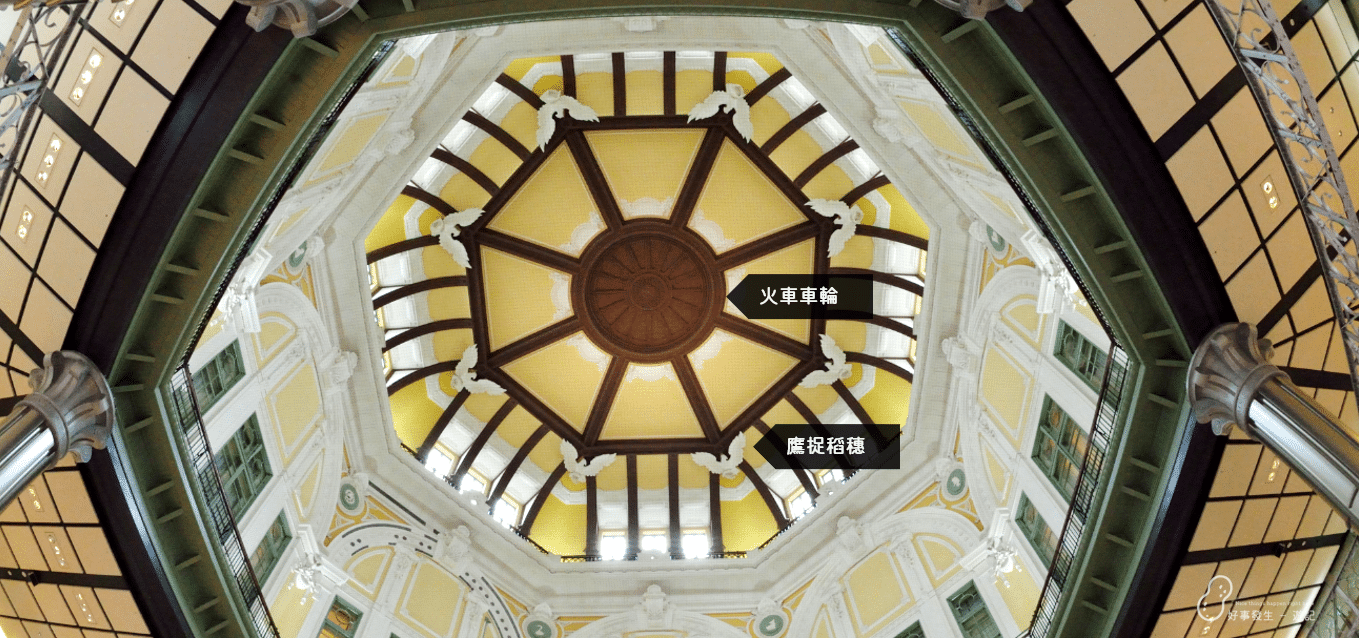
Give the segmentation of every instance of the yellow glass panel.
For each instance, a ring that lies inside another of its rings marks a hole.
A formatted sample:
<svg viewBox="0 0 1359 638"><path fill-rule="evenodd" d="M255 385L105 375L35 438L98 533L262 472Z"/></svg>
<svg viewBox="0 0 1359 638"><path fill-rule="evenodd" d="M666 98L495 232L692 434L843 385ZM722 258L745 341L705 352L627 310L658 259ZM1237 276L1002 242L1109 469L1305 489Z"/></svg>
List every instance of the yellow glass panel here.
<svg viewBox="0 0 1359 638"><path fill-rule="evenodd" d="M486 305L492 349L498 349L551 324L558 320L552 300L552 287L565 275L515 256L489 248L482 248L482 274L485 284ZM483 358L489 353L481 352Z"/></svg>
<svg viewBox="0 0 1359 638"><path fill-rule="evenodd" d="M602 219L570 152L565 146L560 146L538 169L490 223L490 227L540 245L573 255L579 255L587 242L605 227Z"/></svg>
<svg viewBox="0 0 1359 638"><path fill-rule="evenodd" d="M729 142L725 142L718 156L689 226L710 242L719 253L780 230L794 226L807 219L762 172Z"/></svg>
<svg viewBox="0 0 1359 638"><path fill-rule="evenodd" d="M631 130L627 131L599 131L586 133L586 137L626 218L640 217L657 208L668 214L689 171L704 133L700 130Z"/></svg>
<svg viewBox="0 0 1359 638"><path fill-rule="evenodd" d="M562 340L503 366L503 370L510 375L578 430L583 429L596 395L605 373L604 369L583 358L575 345Z"/></svg>
<svg viewBox="0 0 1359 638"><path fill-rule="evenodd" d="M710 341L688 356L720 427L727 425L784 374L798 363L796 359L717 329ZM704 361L694 356L701 352L705 355L712 349L713 339L722 343L715 354Z"/></svg>
<svg viewBox="0 0 1359 638"><path fill-rule="evenodd" d="M601 439L646 439L692 437L703 437L702 431L685 394L670 364L643 367L632 364L620 388L601 434ZM645 378L639 377L638 373L650 374Z"/></svg>

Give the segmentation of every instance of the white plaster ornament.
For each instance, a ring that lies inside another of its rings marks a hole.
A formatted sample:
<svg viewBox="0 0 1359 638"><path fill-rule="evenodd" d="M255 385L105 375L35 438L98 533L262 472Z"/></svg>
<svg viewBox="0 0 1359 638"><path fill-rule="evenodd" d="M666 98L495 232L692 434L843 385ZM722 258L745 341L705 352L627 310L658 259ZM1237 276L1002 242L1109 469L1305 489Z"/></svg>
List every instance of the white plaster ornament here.
<svg viewBox="0 0 1359 638"><path fill-rule="evenodd" d="M857 229L857 225L863 221L864 213L856 206L852 207L839 200L811 199L807 205L815 212L823 216L834 218L837 228L832 234L829 240L828 251L828 256L834 257L840 253L855 234Z"/></svg>
<svg viewBox="0 0 1359 638"><path fill-rule="evenodd" d="M729 446L724 460L720 460L712 454L705 452L692 453L691 457L694 462L715 474L720 474L723 478L732 479L736 477L743 459L745 444L744 433L738 433Z"/></svg>
<svg viewBox="0 0 1359 638"><path fill-rule="evenodd" d="M569 442L563 439L560 446L564 464L569 473L570 478L577 483L583 483L587 477L596 476L606 467L616 460L617 454L608 454L600 455L586 462L579 461L577 449Z"/></svg>
<svg viewBox="0 0 1359 638"><path fill-rule="evenodd" d="M540 149L544 148L551 140L556 128L556 119L564 117L569 117L574 120L596 122L600 120L597 112L572 97L564 95L558 90L547 90L542 97L544 104L538 111L538 125L536 140Z"/></svg>
<svg viewBox="0 0 1359 638"><path fill-rule="evenodd" d="M819 338L823 354L830 360L826 362L826 369L811 372L804 377L800 384L801 387L808 388L832 384L837 381L847 380L852 374L852 368L846 361L846 356L844 352L829 335L824 334Z"/></svg>
<svg viewBox="0 0 1359 638"><path fill-rule="evenodd" d="M459 265L466 269L471 268L469 256L466 248L456 239L460 234L460 229L473 223L485 212L479 208L471 208L434 220L431 224L431 236L437 237L440 245Z"/></svg>
<svg viewBox="0 0 1359 638"><path fill-rule="evenodd" d="M478 360L477 346L473 344L465 350L455 369L452 384L454 390L460 392L465 390L472 394L482 394L499 395L505 392L502 387L491 381L476 378L476 373L472 371Z"/></svg>
<svg viewBox="0 0 1359 638"><path fill-rule="evenodd" d="M751 139L754 131L750 115L750 105L746 102L744 88L737 84L726 84L726 91L715 91L692 109L688 116L688 122L710 118L717 115L724 106L732 115L732 122L737 131L748 143Z"/></svg>

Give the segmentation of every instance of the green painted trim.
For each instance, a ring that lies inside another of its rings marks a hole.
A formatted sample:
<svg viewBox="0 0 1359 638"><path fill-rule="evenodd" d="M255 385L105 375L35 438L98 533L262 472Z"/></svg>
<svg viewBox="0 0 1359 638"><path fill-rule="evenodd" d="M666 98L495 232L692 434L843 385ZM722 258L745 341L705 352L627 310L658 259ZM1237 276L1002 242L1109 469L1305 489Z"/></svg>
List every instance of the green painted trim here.
<svg viewBox="0 0 1359 638"><path fill-rule="evenodd" d="M120 424L155 418L162 426L120 434L120 444L155 451L131 462L142 485L185 479L177 469L147 459L180 458L179 449L166 424L170 422L158 396L212 302L212 297L265 205L322 120L385 39L439 31L547 19L649 14L738 15L865 22L891 29L952 96L1051 229L1133 364L1096 504L1086 528L1086 535L1051 636L1085 636L1103 634L1114 618L1100 611L1117 609L1147 541L1157 499L1139 501L1120 488L1156 496L1168 489L1167 462L1188 421L1184 400L1184 371L1154 366L1155 359L1188 359L1190 350L1154 278L1130 274L1150 272L1123 220L1055 114L989 27L960 31L961 18L933 2L908 3L865 0L783 0L772 7L745 0L677 6L667 2L588 0L564 8L525 0L475 2L420 0L409 13L401 0L366 0L363 20L352 13L326 28L310 42L292 44L251 102L205 177L161 260L162 269L146 293L111 374L115 385L140 385L149 389L129 393L119 406ZM167 563L204 536L203 519L183 488L146 497L153 516L174 505L191 508L197 516L172 518L155 526L158 538L179 543L164 555ZM204 628L229 618L242 622L242 615L221 613L219 605L192 616ZM203 582L220 581L224 570L201 561L193 576ZM220 636L246 636L253 630L234 626ZM170 268L171 262L195 264L193 274ZM1116 592L1092 585L1091 579L1115 584ZM167 294L186 302L176 305L157 302ZM154 355L154 364L132 357L131 353ZM189 610L200 605L179 591Z"/></svg>

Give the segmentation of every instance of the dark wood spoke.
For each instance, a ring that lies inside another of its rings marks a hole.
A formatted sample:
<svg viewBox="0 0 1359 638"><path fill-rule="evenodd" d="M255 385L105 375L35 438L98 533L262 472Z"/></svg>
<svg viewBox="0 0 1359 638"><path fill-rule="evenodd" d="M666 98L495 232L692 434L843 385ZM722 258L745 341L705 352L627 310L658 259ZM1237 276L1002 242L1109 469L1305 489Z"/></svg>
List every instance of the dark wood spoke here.
<svg viewBox="0 0 1359 638"><path fill-rule="evenodd" d="M499 500L523 462L545 435L551 430L545 425L539 427L517 450L514 456L502 472L500 477L490 494L488 501L488 510L493 513L494 504Z"/></svg>
<svg viewBox="0 0 1359 638"><path fill-rule="evenodd" d="M613 440L603 440L588 448L581 454L590 458L603 454L617 454L621 455L636 454L687 454L699 452L705 452L716 455L725 454L725 448L704 438L692 437L683 438L647 439Z"/></svg>
<svg viewBox="0 0 1359 638"><path fill-rule="evenodd" d="M711 442L717 441L719 436L719 428L709 402L698 378L687 356L680 356L672 360L672 365L692 407L694 413L707 440Z"/></svg>
<svg viewBox="0 0 1359 638"><path fill-rule="evenodd" d="M805 168L794 180L794 184L800 188L804 186L838 159L859 148L859 144L850 138L829 150Z"/></svg>
<svg viewBox="0 0 1359 638"><path fill-rule="evenodd" d="M772 135L765 143L760 146L760 150L767 155L770 154L795 133L818 117L826 113L826 108L817 102L797 116L792 119Z"/></svg>
<svg viewBox="0 0 1359 638"><path fill-rule="evenodd" d="M563 94L572 97L577 97L577 79L574 62L574 56L569 54L561 55L561 61L563 76Z"/></svg>
<svg viewBox="0 0 1359 638"><path fill-rule="evenodd" d="M444 163L466 175L490 195L494 196L499 192L500 188L498 184L478 168L466 160L443 148L437 148L431 153L432 158Z"/></svg>
<svg viewBox="0 0 1359 638"><path fill-rule="evenodd" d="M538 514L552 491L566 473L564 461L552 472L539 490L529 507L519 527L519 531L526 536L530 535L534 523Z"/></svg>
<svg viewBox="0 0 1359 638"><path fill-rule="evenodd" d="M727 63L727 53L720 51L714 53L713 81L713 91L725 91L726 87Z"/></svg>
<svg viewBox="0 0 1359 638"><path fill-rule="evenodd" d="M915 338L913 327L905 323L886 317L875 314L869 318L864 319L858 318L841 319L845 321L854 321L872 324L883 328L897 332L911 339Z"/></svg>
<svg viewBox="0 0 1359 638"><path fill-rule="evenodd" d="M533 149L530 155L502 184L498 193L490 197L483 207L485 213L464 230L474 235L490 224L499 212L518 192L531 177L562 143L562 136L555 133L544 149ZM562 130L562 121L558 121L558 130Z"/></svg>
<svg viewBox="0 0 1359 638"><path fill-rule="evenodd" d="M589 556L599 556L600 531L598 517L598 496L597 479L593 476L586 476L586 485L587 506L586 515L586 537L585 554Z"/></svg>
<svg viewBox="0 0 1359 638"><path fill-rule="evenodd" d="M471 267L468 278L468 298L470 315L474 318L472 330L474 344L482 344L485 349L489 350L490 339L487 306L480 250L468 250Z"/></svg>
<svg viewBox="0 0 1359 638"><path fill-rule="evenodd" d="M637 456L633 455L626 456L627 464L627 495L628 513L627 546L626 554L634 558L640 551L640 513Z"/></svg>
<svg viewBox="0 0 1359 638"><path fill-rule="evenodd" d="M821 229L820 225L808 221L795 226L783 229L727 251L718 256L716 263L719 270L728 270L769 255L817 236Z"/></svg>
<svg viewBox="0 0 1359 638"><path fill-rule="evenodd" d="M788 402L808 424L819 425L821 424L816 414L793 392L789 391L784 397Z"/></svg>
<svg viewBox="0 0 1359 638"><path fill-rule="evenodd" d="M568 130L591 131L658 129L710 129L720 127L720 123L715 119L688 122L686 114L660 115L652 114L650 115L610 116L601 116L599 121L595 122L570 119L558 121L558 126Z"/></svg>
<svg viewBox="0 0 1359 638"><path fill-rule="evenodd" d="M499 369L516 360L568 337L581 329L580 319L576 316L571 316L548 326L492 352L486 358L487 365Z"/></svg>
<svg viewBox="0 0 1359 638"><path fill-rule="evenodd" d="M474 111L469 111L463 116L464 120L482 130L494 139L498 141L522 160L527 160L532 152L510 133L495 123Z"/></svg>
<svg viewBox="0 0 1359 638"><path fill-rule="evenodd" d="M682 555L682 535L680 509L679 460L678 454L672 453L668 455L668 494L669 516L669 546L672 557L678 557Z"/></svg>
<svg viewBox="0 0 1359 638"><path fill-rule="evenodd" d="M839 397L847 404L851 411L862 424L869 425L876 423L849 389L842 380L836 380L833 384L834 389ZM868 428L868 432L875 442L879 450L885 449L889 440L876 428Z"/></svg>
<svg viewBox="0 0 1359 638"><path fill-rule="evenodd" d="M813 250L813 272L819 274L830 273L829 239L833 231L833 226L829 224L822 226L821 231L817 236ZM823 314L812 317L810 330L812 337L812 343L819 343L820 336L826 333L826 320Z"/></svg>
<svg viewBox="0 0 1359 638"><path fill-rule="evenodd" d="M593 200L609 229L616 230L622 226L623 218L616 199L610 189L603 171L584 136L577 132L567 134L566 142L580 171Z"/></svg>
<svg viewBox="0 0 1359 638"><path fill-rule="evenodd" d="M421 463L425 462L430 452L456 414L470 395L467 390L463 390L458 393L436 421L424 440L416 452L416 457Z"/></svg>
<svg viewBox="0 0 1359 638"><path fill-rule="evenodd" d="M602 381L584 429L584 438L586 445L594 445L598 440L611 409L622 384L624 375L628 367L628 362L621 357L613 357Z"/></svg>
<svg viewBox="0 0 1359 638"><path fill-rule="evenodd" d="M445 330L466 329L472 328L473 324L471 319L462 318L434 321L404 330L399 334L387 339L384 345L383 351L387 352L402 344L422 336Z"/></svg>
<svg viewBox="0 0 1359 638"><path fill-rule="evenodd" d="M759 171L769 178L773 184L799 211L808 220L820 226L832 226L832 220L816 213L806 206L809 199L770 157L753 143L744 141L729 121L721 125L733 143Z"/></svg>
<svg viewBox="0 0 1359 638"><path fill-rule="evenodd" d="M856 229L856 234L896 242L923 250L928 250L928 240L914 235L893 229L861 224Z"/></svg>
<svg viewBox="0 0 1359 638"><path fill-rule="evenodd" d="M573 275L577 274L580 268L580 261L574 257L493 229L483 229L477 233L476 238L479 245L503 251L547 267Z"/></svg>
<svg viewBox="0 0 1359 638"><path fill-rule="evenodd" d="M462 276L448 276L446 277L437 277L398 287L383 293L373 299L374 310L398 300L422 292L445 288L467 286L468 277Z"/></svg>
<svg viewBox="0 0 1359 638"><path fill-rule="evenodd" d="M663 111L665 115L675 115L677 110L676 101L676 51L664 51L663 56Z"/></svg>
<svg viewBox="0 0 1359 638"><path fill-rule="evenodd" d="M627 115L626 74L625 55L621 52L614 52L612 56L612 76L614 116L623 116Z"/></svg>
<svg viewBox="0 0 1359 638"><path fill-rule="evenodd" d="M721 490L720 475L714 474L709 474L709 495L710 517L709 527L710 551L714 554L722 553L725 549L722 530Z"/></svg>
<svg viewBox="0 0 1359 638"><path fill-rule="evenodd" d="M870 275L875 283L893 286L907 291L917 295L923 295L923 285L917 282L899 276L861 268L837 267L828 269L828 275Z"/></svg>
<svg viewBox="0 0 1359 638"><path fill-rule="evenodd" d="M851 205L869 193L890 184L890 180L884 175L879 174L854 188L841 199L842 202Z"/></svg>
<svg viewBox="0 0 1359 638"><path fill-rule="evenodd" d="M528 87L506 74L503 73L497 77L496 82L516 95L536 110L542 107L544 103L541 98Z"/></svg>
<svg viewBox="0 0 1359 638"><path fill-rule="evenodd" d="M518 405L514 398L508 398L478 434L474 441L462 455L457 466L448 479L451 484L455 486L473 465L476 458L499 426Z"/></svg>
<svg viewBox="0 0 1359 638"><path fill-rule="evenodd" d="M571 443L578 450L584 450L583 440L579 432L572 427L554 411L546 406L538 397L525 388L509 375L497 368L489 368L480 376L496 383L506 390L507 394L543 425L548 426L555 434Z"/></svg>
<svg viewBox="0 0 1359 638"><path fill-rule="evenodd" d="M396 242L367 253L366 259L367 263L371 264L386 258L408 251L438 245L438 238L433 236L421 236Z"/></svg>
<svg viewBox="0 0 1359 638"><path fill-rule="evenodd" d="M788 520L784 514L778 497L774 494L748 461L742 460L739 467L765 502L776 523L777 528L781 530L787 526Z"/></svg>
<svg viewBox="0 0 1359 638"><path fill-rule="evenodd" d="M725 137L721 129L711 127L699 147L694 161L676 200L670 223L678 228L687 225L722 147Z"/></svg>
<svg viewBox="0 0 1359 638"><path fill-rule="evenodd" d="M871 365L877 368L891 373L908 382L913 382L913 373L887 360L876 356L855 352L846 352L846 360L849 362Z"/></svg>
<svg viewBox="0 0 1359 638"><path fill-rule="evenodd" d="M393 395L397 392L412 384L434 375L449 372L453 372L456 368L458 361L445 361L437 363L417 369L406 375L401 377L387 386L387 392L389 396Z"/></svg>
<svg viewBox="0 0 1359 638"><path fill-rule="evenodd" d="M402 188L402 195L409 196L429 206L437 211L444 216L452 215L457 212L452 205L433 194L414 184L409 184Z"/></svg>
<svg viewBox="0 0 1359 638"><path fill-rule="evenodd" d="M753 106L775 88L783 82L791 77L790 71L786 68L782 68L769 76L768 78L756 86L751 92L746 95L746 99L747 103Z"/></svg>
<svg viewBox="0 0 1359 638"><path fill-rule="evenodd" d="M801 342L757 323L725 313L717 318L717 327L743 338L773 350L798 359L805 359L814 355L815 351L811 345Z"/></svg>
<svg viewBox="0 0 1359 638"><path fill-rule="evenodd" d="M793 390L807 374L821 367L821 363L816 360L804 360L782 376L773 386L758 398L740 414L724 432L722 437L719 441L719 445L728 445L737 432L741 431L757 421L773 408L785 395L790 395Z"/></svg>
<svg viewBox="0 0 1359 638"><path fill-rule="evenodd" d="M810 495L814 504L820 493L816 490L815 483L812 479L810 472L803 468L794 466L790 471L794 472L805 492ZM762 435L768 435L770 429L761 419L756 419L753 423L754 427L759 430Z"/></svg>

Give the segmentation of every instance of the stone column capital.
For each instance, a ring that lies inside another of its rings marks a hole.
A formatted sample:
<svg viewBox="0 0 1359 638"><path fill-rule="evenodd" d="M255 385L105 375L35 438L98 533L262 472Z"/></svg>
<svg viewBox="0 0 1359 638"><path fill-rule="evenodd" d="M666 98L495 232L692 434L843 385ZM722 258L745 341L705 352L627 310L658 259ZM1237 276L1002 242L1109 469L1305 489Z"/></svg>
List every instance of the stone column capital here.
<svg viewBox="0 0 1359 638"><path fill-rule="evenodd" d="M1187 380L1189 400L1196 420L1211 423L1215 433L1225 436L1234 423L1250 430L1249 410L1262 384L1273 378L1282 377L1287 378L1285 373L1269 362L1274 350L1268 340L1258 338L1255 326L1244 323L1230 323L1218 327L1205 338L1194 353Z"/></svg>
<svg viewBox="0 0 1359 638"><path fill-rule="evenodd" d="M113 409L114 401L108 382L97 366L82 354L71 351L55 351L45 355L43 368L32 371L28 382L33 392L18 405L30 407L43 416L56 442L52 463L71 452L75 452L81 462L88 462L93 450L104 448L111 433L115 417Z"/></svg>

